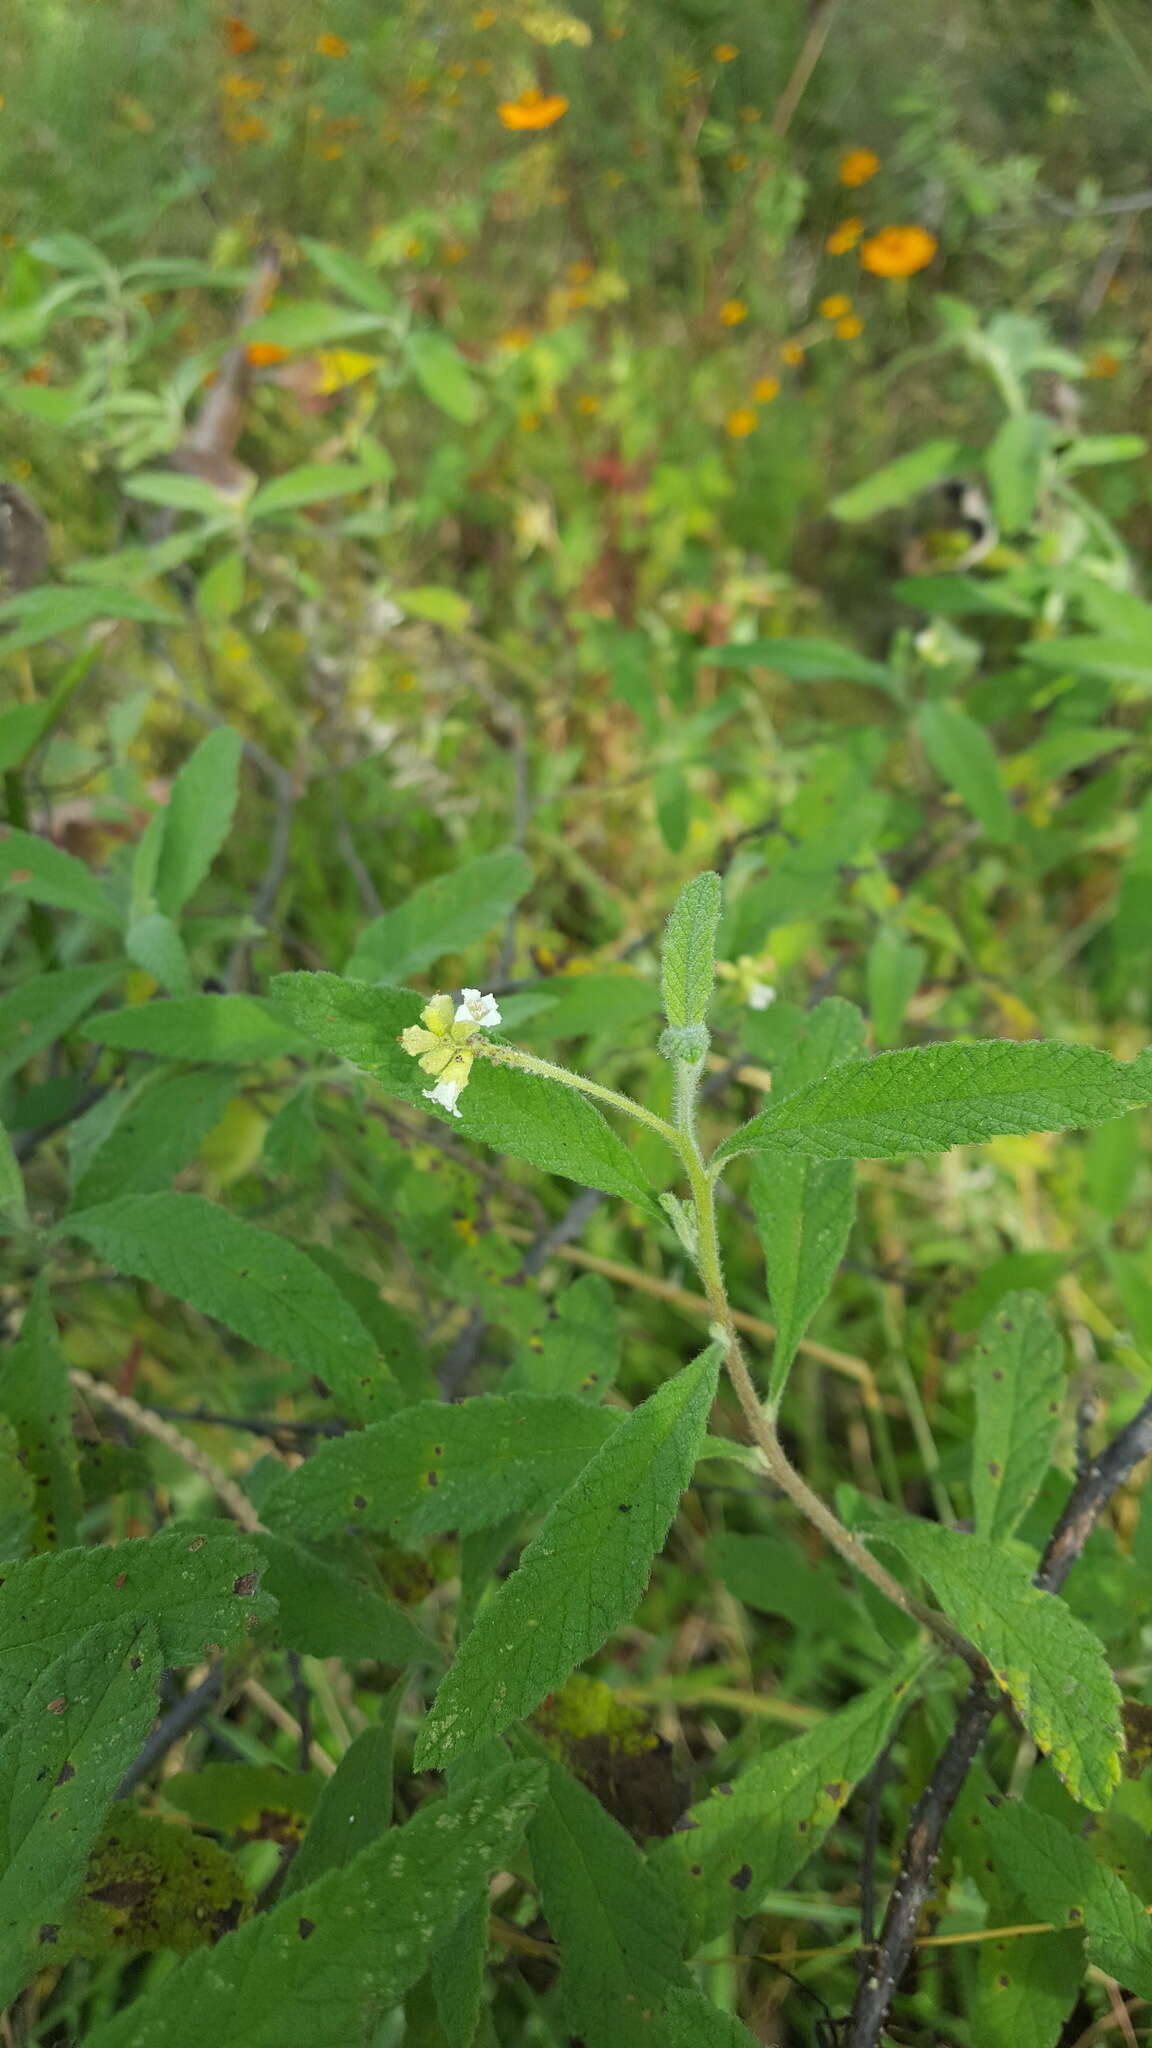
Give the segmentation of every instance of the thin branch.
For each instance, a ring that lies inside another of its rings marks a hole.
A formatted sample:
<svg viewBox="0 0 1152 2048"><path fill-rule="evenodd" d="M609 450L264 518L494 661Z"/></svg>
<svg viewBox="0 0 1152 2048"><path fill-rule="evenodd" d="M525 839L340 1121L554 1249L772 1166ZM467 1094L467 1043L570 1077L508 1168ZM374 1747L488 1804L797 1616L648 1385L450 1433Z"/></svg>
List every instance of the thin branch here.
<svg viewBox="0 0 1152 2048"><path fill-rule="evenodd" d="M169 1752L204 1716L213 1711L220 1698L223 1687L223 1666L217 1663L200 1683L182 1696L151 1732L117 1787L113 1798L118 1800L127 1798Z"/></svg>
<svg viewBox="0 0 1152 2048"><path fill-rule="evenodd" d="M864 1964L843 2048L877 2048L889 2009L916 1945L916 1927L929 1894L946 1823L991 1724L1003 1703L1002 1697L978 1679L970 1688L952 1732L912 1813L879 1942ZM1055 1595L1081 1554L1103 1510L1141 1462L1152 1454L1152 1397L1148 1398L1132 1419L1079 1477L1049 1539L1033 1583Z"/></svg>
<svg viewBox="0 0 1152 2048"><path fill-rule="evenodd" d="M265 1533L264 1526L240 1486L217 1466L214 1460L171 1424L130 1396L124 1394L80 1368L71 1368L69 1378L88 1398L114 1411L138 1430L160 1442L206 1481L237 1522L251 1534Z"/></svg>

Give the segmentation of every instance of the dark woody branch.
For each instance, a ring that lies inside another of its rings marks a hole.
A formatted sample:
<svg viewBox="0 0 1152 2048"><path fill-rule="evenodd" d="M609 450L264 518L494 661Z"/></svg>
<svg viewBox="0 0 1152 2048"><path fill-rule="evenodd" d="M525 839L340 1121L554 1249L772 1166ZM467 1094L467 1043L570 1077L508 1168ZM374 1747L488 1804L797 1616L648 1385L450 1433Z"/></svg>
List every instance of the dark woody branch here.
<svg viewBox="0 0 1152 2048"><path fill-rule="evenodd" d="M913 1952L920 1915L932 1889L933 1874L945 1827L969 1770L1003 1701L1000 1695L978 1679L971 1686L950 1736L912 1813L880 1938L866 1957L844 2040L844 2048L877 2048L889 2009ZM1152 1396L1126 1426L1082 1472L1051 1534L1034 1581L1039 1588L1055 1594L1082 1553L1100 1514L1134 1470L1152 1451Z"/></svg>

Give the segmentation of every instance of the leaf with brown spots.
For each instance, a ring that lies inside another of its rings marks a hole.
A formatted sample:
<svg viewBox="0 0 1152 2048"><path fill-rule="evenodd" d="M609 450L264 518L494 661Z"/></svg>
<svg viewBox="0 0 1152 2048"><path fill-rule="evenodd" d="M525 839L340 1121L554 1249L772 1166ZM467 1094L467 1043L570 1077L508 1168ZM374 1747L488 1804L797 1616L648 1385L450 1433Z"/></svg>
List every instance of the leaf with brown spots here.
<svg viewBox="0 0 1152 2048"><path fill-rule="evenodd" d="M1007 1541L1031 1504L1047 1471L1060 1428L1066 1392L1062 1336L1042 1296L1030 1291L1008 1294L983 1323L975 1361L976 1425L972 1456L972 1485L977 1534L995 1542Z"/></svg>

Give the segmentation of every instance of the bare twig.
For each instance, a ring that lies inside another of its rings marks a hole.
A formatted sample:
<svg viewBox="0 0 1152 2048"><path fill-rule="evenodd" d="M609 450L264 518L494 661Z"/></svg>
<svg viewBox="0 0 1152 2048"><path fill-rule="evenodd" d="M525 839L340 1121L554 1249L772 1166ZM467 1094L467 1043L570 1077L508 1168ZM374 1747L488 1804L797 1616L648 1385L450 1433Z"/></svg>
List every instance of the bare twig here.
<svg viewBox="0 0 1152 2048"><path fill-rule="evenodd" d="M140 1431L159 1441L206 1481L237 1522L250 1533L264 1533L264 1527L251 1503L238 1484L219 1468L211 1458L170 1423L130 1396L124 1394L80 1368L72 1368L69 1375L72 1383L88 1398L114 1411Z"/></svg>
<svg viewBox="0 0 1152 2048"><path fill-rule="evenodd" d="M220 1698L223 1688L223 1666L216 1663L202 1681L182 1696L151 1732L117 1787L114 1797L123 1800L141 1783L169 1752L202 1718L213 1710Z"/></svg>
<svg viewBox="0 0 1152 2048"><path fill-rule="evenodd" d="M845 2039L845 2048L877 2048L889 2009L916 1944L916 1927L929 1895L945 1826L970 1768L1002 1703L1002 1697L979 1679L970 1688L952 1734L940 1755L912 1814L879 1942L864 1964ZM1150 1396L1123 1430L1080 1475L1046 1546L1034 1583L1044 1591L1057 1592L1081 1554L1096 1523L1107 1504L1140 1463L1152 1453L1152 1400Z"/></svg>

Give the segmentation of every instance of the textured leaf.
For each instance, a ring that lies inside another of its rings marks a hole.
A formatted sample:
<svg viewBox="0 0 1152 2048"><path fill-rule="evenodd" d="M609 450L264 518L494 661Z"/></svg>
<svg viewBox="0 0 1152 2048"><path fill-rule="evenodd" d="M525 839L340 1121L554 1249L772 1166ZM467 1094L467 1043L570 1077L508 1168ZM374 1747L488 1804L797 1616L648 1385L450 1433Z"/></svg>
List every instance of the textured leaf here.
<svg viewBox="0 0 1152 2048"><path fill-rule="evenodd" d="M1034 518L1045 462L1052 441L1053 423L1048 416L1031 413L1012 414L1002 422L987 452L986 465L997 523L1004 535L1014 535L1026 529Z"/></svg>
<svg viewBox="0 0 1152 2048"><path fill-rule="evenodd" d="M869 1771L888 1735L906 1686L891 1682L861 1697L804 1734L773 1749L747 1767L731 1785L718 1788L688 1810L675 1834L661 1844L655 1859L689 1909L697 1940L707 1939L729 1925L735 1916L755 1914L761 1894L788 1886L833 1826L856 1783Z"/></svg>
<svg viewBox="0 0 1152 2048"><path fill-rule="evenodd" d="M482 1610L439 1689L416 1746L417 1768L437 1767L527 1715L636 1608L699 1454L715 1389L720 1353L713 1345L635 1410L596 1454L557 1503L524 1553L519 1567Z"/></svg>
<svg viewBox="0 0 1152 2048"><path fill-rule="evenodd" d="M424 1097L425 1076L398 1043L400 1032L418 1019L426 999L410 991L378 987L325 974L294 974L275 977L272 994L286 1017L318 1043L371 1074L385 1088L449 1124L456 1133L479 1140L535 1166L634 1202L652 1212L655 1206L639 1164L588 1099L549 1079L476 1061L456 1119Z"/></svg>
<svg viewBox="0 0 1152 2048"><path fill-rule="evenodd" d="M596 1402L615 1381L621 1358L620 1316L609 1283L598 1274L587 1273L570 1284L556 1297L549 1319L521 1352L515 1383L536 1394L569 1394Z"/></svg>
<svg viewBox="0 0 1152 2048"><path fill-rule="evenodd" d="M926 948L909 942L894 926L884 926L878 934L869 951L867 963L868 1002L876 1045L882 1049L893 1046L900 1036L907 1007L919 984L927 958Z"/></svg>
<svg viewBox="0 0 1152 2048"><path fill-rule="evenodd" d="M177 926L172 919L157 911L150 911L129 923L125 937L125 950L129 959L151 977L174 998L185 998L193 992L194 980L188 955Z"/></svg>
<svg viewBox="0 0 1152 2048"><path fill-rule="evenodd" d="M773 1072L773 1100L783 1101L838 1067L863 1057L865 1050L865 1026L862 1014L856 1005L839 997L828 997L804 1015L799 1032L775 1065Z"/></svg>
<svg viewBox="0 0 1152 2048"><path fill-rule="evenodd" d="M163 1058L238 1066L309 1051L308 1040L289 1028L270 1006L248 995L199 994L179 999L160 1000L102 1013L85 1035L97 1043L124 1050L149 1052Z"/></svg>
<svg viewBox="0 0 1152 2048"><path fill-rule="evenodd" d="M826 1160L786 1155L756 1157L751 1178L751 1195L757 1230L764 1255L769 1299L777 1329L769 1382L770 1399L778 1404L803 1334L831 1287L848 1242L855 1214L855 1174L851 1159Z"/></svg>
<svg viewBox="0 0 1152 2048"><path fill-rule="evenodd" d="M1074 1797L1090 1808L1106 1807L1119 1780L1124 1743L1119 1713L1120 1697L1098 1637L1058 1598L1037 1588L1018 1558L977 1537L910 1519L885 1523L873 1532L873 1540L892 1544L927 1579L947 1616L987 1658L997 1683L1009 1697L1029 1734L1048 1758Z"/></svg>
<svg viewBox="0 0 1152 2048"><path fill-rule="evenodd" d="M464 359L446 334L434 328L416 328L409 333L406 345L408 360L418 383L425 396L451 419L466 426L478 418L482 408L482 392L470 373Z"/></svg>
<svg viewBox="0 0 1152 2048"><path fill-rule="evenodd" d="M155 1627L128 1616L117 1622L82 1629L57 1660L47 1665L20 1703L19 1717L0 1743L0 2006L7 2006L26 1980L51 1960L51 1950L72 1894L82 1880L86 1857L122 1776L142 1744L152 1721L162 1664Z"/></svg>
<svg viewBox="0 0 1152 2048"><path fill-rule="evenodd" d="M456 952L480 940L499 925L532 885L533 869L524 854L513 848L482 856L418 888L402 904L372 921L362 932L347 967L348 976L397 984L446 954Z"/></svg>
<svg viewBox="0 0 1152 2048"><path fill-rule="evenodd" d="M104 962L91 965L68 968L24 980L19 987L0 999L0 1084L7 1080L35 1054L64 1035L113 982L124 977L124 963Z"/></svg>
<svg viewBox="0 0 1152 2048"><path fill-rule="evenodd" d="M426 1969L434 1941L495 1871L507 1867L542 1788L540 1766L514 1763L482 1787L455 1798L430 1802L400 1830L390 1830L341 1869L335 1869L208 1948L191 1955L125 2012L91 2032L85 2048L203 2048L206 2041L242 2042L245 2048L285 2048L286 2042L308 2042L308 2048L343 2048L372 2038L378 2023Z"/></svg>
<svg viewBox="0 0 1152 2048"><path fill-rule="evenodd" d="M438 2019L449 2048L473 2048L484 2001L485 1974L489 1943L488 1899L482 1892L435 1944L431 1959L430 1978Z"/></svg>
<svg viewBox="0 0 1152 2048"><path fill-rule="evenodd" d="M847 523L858 523L900 506L943 480L955 468L962 444L952 439L933 439L880 469L833 500L829 509L835 517Z"/></svg>
<svg viewBox="0 0 1152 2048"><path fill-rule="evenodd" d="M769 638L705 648L700 653L700 661L710 666L742 669L755 666L768 668L793 679L805 681L846 681L867 684L893 693L894 677L887 667L837 643L819 639Z"/></svg>
<svg viewBox="0 0 1152 2048"><path fill-rule="evenodd" d="M0 1589L0 1712L20 1711L26 1691L84 1628L121 1623L126 1616L147 1617L157 1625L165 1665L194 1664L213 1652L244 1642L252 1629L272 1612L272 1602L257 1589L261 1560L253 1541L219 1525L185 1523L155 1536L92 1549L69 1549L35 1557L9 1571Z"/></svg>
<svg viewBox="0 0 1152 2048"><path fill-rule="evenodd" d="M1039 1919L1086 1930L1090 1960L1136 1995L1152 1999L1152 1924L1140 1900L1108 1866L1098 1861L1085 1841L1048 1816L1017 1801L1004 1800L987 1811L984 1830L1006 1883Z"/></svg>
<svg viewBox="0 0 1152 2048"><path fill-rule="evenodd" d="M1041 1295L1012 1292L983 1323L975 1366L976 1426L972 1458L972 1482L977 1536L1000 1543L1010 1537L1037 1493L1047 1470L1060 1426L1066 1388L1061 1334Z"/></svg>
<svg viewBox="0 0 1152 2048"><path fill-rule="evenodd" d="M752 1535L726 1531L714 1538L708 1548L712 1567L738 1600L764 1614L783 1617L810 1637L816 1635L832 1645L852 1644L874 1655L887 1652L855 1596L840 1583L825 1563L808 1563L800 1543L772 1532Z"/></svg>
<svg viewBox="0 0 1152 2048"><path fill-rule="evenodd" d="M155 890L159 909L174 918L200 887L230 830L238 795L242 742L239 734L225 726L212 731L193 752L174 780L164 817L164 829Z"/></svg>
<svg viewBox="0 0 1152 2048"><path fill-rule="evenodd" d="M13 1227L24 1230L28 1222L28 1212L22 1172L6 1127L0 1121L0 1235Z"/></svg>
<svg viewBox="0 0 1152 2048"><path fill-rule="evenodd" d="M0 1369L0 1413L8 1418L14 1429L23 1468L33 1483L32 1546L38 1551L74 1544L80 1503L71 1415L72 1401L68 1363L60 1348L55 1322L48 1302L46 1284L42 1279L35 1287L17 1339L4 1353Z"/></svg>
<svg viewBox="0 0 1152 2048"><path fill-rule="evenodd" d="M277 1603L276 1634L284 1646L319 1658L340 1657L350 1661L369 1660L392 1664L426 1661L435 1654L431 1644L392 1600L361 1578L288 1537L257 1537L264 1563L263 1588Z"/></svg>
<svg viewBox="0 0 1152 2048"><path fill-rule="evenodd" d="M209 1070L178 1074L162 1069L125 1103L124 1111L86 1161L74 1191L74 1208L82 1209L113 1200L122 1195L151 1193L165 1187L178 1171L194 1157L204 1139L221 1118L238 1085L232 1073Z"/></svg>
<svg viewBox="0 0 1152 2048"><path fill-rule="evenodd" d="M153 1283L243 1337L319 1377L356 1416L370 1419L388 1399L389 1375L368 1332L334 1283L295 1244L196 1195L171 1192L128 1196L69 1217L61 1228L86 1243L116 1270Z"/></svg>
<svg viewBox="0 0 1152 2048"><path fill-rule="evenodd" d="M659 2039L658 2015L669 1989L690 1987L691 1980L682 1958L683 1919L664 1877L644 1860L628 1833L572 1774L553 1764L549 1771L548 1790L528 1828L528 1841L542 1908L561 1955L560 1996L568 2031L593 2048L630 2048Z"/></svg>
<svg viewBox="0 0 1152 2048"><path fill-rule="evenodd" d="M716 1159L756 1150L784 1150L825 1158L890 1158L939 1151L997 1136L1082 1127L1108 1120L1152 1098L1152 1066L1122 1062L1095 1048L1055 1041L1029 1042L987 1040L898 1050L844 1066L756 1117L717 1148Z"/></svg>
<svg viewBox="0 0 1152 2048"><path fill-rule="evenodd" d="M356 1736L331 1778L327 1779L298 1852L290 1864L281 1895L284 1899L333 1869L344 1867L391 1826L393 1810L393 1758L397 1716L410 1680L406 1673L382 1698L379 1719Z"/></svg>
<svg viewBox="0 0 1152 2048"><path fill-rule="evenodd" d="M0 890L16 897L79 914L103 925L118 925L122 918L96 876L80 861L44 837L9 826L0 826Z"/></svg>
<svg viewBox="0 0 1152 2048"><path fill-rule="evenodd" d="M917 716L917 729L932 767L947 785L956 790L990 839L1007 843L1016 835L1016 818L1001 779L997 755L987 732L961 706L939 699L923 704Z"/></svg>
<svg viewBox="0 0 1152 2048"><path fill-rule="evenodd" d="M276 1483L263 1500L262 1515L270 1527L307 1537L324 1537L350 1527L386 1533L406 1548L416 1548L432 1534L452 1530L465 1534L503 1521L512 1514L539 1511L575 1480L589 1459L620 1427L614 1412L569 1398L514 1394L504 1397L487 1395L452 1404L432 1400L401 1411L385 1421L320 1446L312 1457Z"/></svg>
<svg viewBox="0 0 1152 2048"><path fill-rule="evenodd" d="M984 2048L1057 2048L1063 2037L1063 2026L1077 2000L1085 1969L1084 1944L1081 1936L1061 1931L1021 1938L1005 1937L981 1942L978 1954L977 1992L972 2015L972 2037ZM1023 1924L1031 1917L1016 1888L998 1888L988 1910L993 1925Z"/></svg>
<svg viewBox="0 0 1152 2048"><path fill-rule="evenodd" d="M716 933L722 908L723 886L719 874L708 870L692 879L681 892L666 923L661 959L663 1005L668 1024L675 1027L702 1025L705 1021L714 983Z"/></svg>

